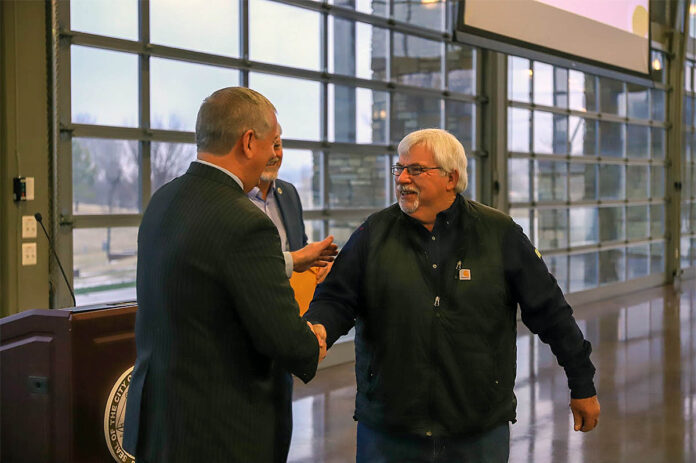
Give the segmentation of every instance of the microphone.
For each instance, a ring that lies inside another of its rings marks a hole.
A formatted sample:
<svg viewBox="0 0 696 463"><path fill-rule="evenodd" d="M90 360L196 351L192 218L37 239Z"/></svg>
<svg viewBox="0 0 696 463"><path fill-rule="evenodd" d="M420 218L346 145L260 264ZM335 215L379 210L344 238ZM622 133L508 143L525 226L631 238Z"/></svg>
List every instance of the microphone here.
<svg viewBox="0 0 696 463"><path fill-rule="evenodd" d="M47 238L50 250L52 251L55 258L58 264L64 279L69 290L73 301L74 306L76 306L76 301L75 297L74 292L65 273L62 265L53 247L51 238L48 234L46 229L42 222L42 215L37 212L34 216L37 222L38 222Z"/></svg>

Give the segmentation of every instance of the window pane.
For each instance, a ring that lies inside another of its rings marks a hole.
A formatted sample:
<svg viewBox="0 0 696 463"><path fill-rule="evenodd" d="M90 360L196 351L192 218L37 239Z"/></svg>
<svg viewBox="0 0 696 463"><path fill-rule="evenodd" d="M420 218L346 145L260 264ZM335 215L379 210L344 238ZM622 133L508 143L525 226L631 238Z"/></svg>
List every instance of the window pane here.
<svg viewBox="0 0 696 463"><path fill-rule="evenodd" d="M449 100L445 102L446 108L446 129L456 137L463 145L467 154L470 158L475 145L474 137L475 131L475 112L474 104Z"/></svg>
<svg viewBox="0 0 696 463"><path fill-rule="evenodd" d="M626 175L629 180L626 184L626 191L627 199L645 199L649 198L649 167L640 165L628 165L626 168Z"/></svg>
<svg viewBox="0 0 696 463"><path fill-rule="evenodd" d="M77 305L82 305L106 302L135 300L135 284L137 253L137 227L127 227L125 228L101 228L79 229L73 230L73 264L74 286Z"/></svg>
<svg viewBox="0 0 696 463"><path fill-rule="evenodd" d="M72 121L77 123L134 127L138 125L138 55L78 46L71 46L71 99Z"/></svg>
<svg viewBox="0 0 696 463"><path fill-rule="evenodd" d="M150 35L152 43L210 53L236 57L240 56L239 47L239 0L208 0L204 2L193 2L189 0L150 0Z"/></svg>
<svg viewBox="0 0 696 463"><path fill-rule="evenodd" d="M665 92L661 90L657 89L651 89L652 101L652 111L651 115L652 119L661 122L665 120Z"/></svg>
<svg viewBox="0 0 696 463"><path fill-rule="evenodd" d="M529 60L512 56L508 56L508 98L513 101L530 102L531 84L532 72Z"/></svg>
<svg viewBox="0 0 696 463"><path fill-rule="evenodd" d="M643 86L627 83L628 117L639 119L650 119L651 114L649 102L649 89Z"/></svg>
<svg viewBox="0 0 696 463"><path fill-rule="evenodd" d="M611 249L613 250L601 251L599 253L599 283L604 284L622 281L625 279L625 268L624 249Z"/></svg>
<svg viewBox="0 0 696 463"><path fill-rule="evenodd" d="M320 220L304 220L305 228L305 232L308 238L308 242L315 242L320 241L328 235L323 231L324 227L324 221Z"/></svg>
<svg viewBox="0 0 696 463"><path fill-rule="evenodd" d="M651 198L664 198L665 194L664 185L665 187L664 171L664 167L658 166L651 166L651 187L650 194Z"/></svg>
<svg viewBox="0 0 696 463"><path fill-rule="evenodd" d="M510 215L514 222L522 228L524 233L528 238L532 238L530 226L530 209L512 208L510 211Z"/></svg>
<svg viewBox="0 0 696 463"><path fill-rule="evenodd" d="M300 68L315 70L320 70L320 13L275 2L263 0L249 0L249 54L251 59L264 62ZM227 27L228 34L231 28ZM232 31L237 29L232 26Z"/></svg>
<svg viewBox="0 0 696 463"><path fill-rule="evenodd" d="M407 134L413 131L428 127L440 127L440 110L442 103L442 99L423 96L418 96L399 93L394 93L393 98L392 137L392 142L397 143Z"/></svg>
<svg viewBox="0 0 696 463"><path fill-rule="evenodd" d="M73 173L73 214L119 214L138 213L140 209L139 153L138 142L133 141L73 138L72 143Z"/></svg>
<svg viewBox="0 0 696 463"><path fill-rule="evenodd" d="M441 58L441 43L434 41L404 34L394 31L393 38L392 78L403 84L421 87L442 88Z"/></svg>
<svg viewBox="0 0 696 463"><path fill-rule="evenodd" d="M691 250L690 247L690 238L687 236L681 238L680 243L680 254L681 260L680 258L681 263L680 268L687 268L691 266L690 261Z"/></svg>
<svg viewBox="0 0 696 463"><path fill-rule="evenodd" d="M652 155L653 159L664 159L665 155L665 130L658 128L651 128L651 145Z"/></svg>
<svg viewBox="0 0 696 463"><path fill-rule="evenodd" d="M664 242L655 242L650 244L650 274L661 274L665 272L664 265Z"/></svg>
<svg viewBox="0 0 696 463"><path fill-rule="evenodd" d="M171 60L162 59L153 57L150 61L151 95L151 128L187 131L195 131L195 125L198 111L201 104L205 98L215 91L222 88L239 85L239 72L235 70Z"/></svg>
<svg viewBox="0 0 696 463"><path fill-rule="evenodd" d="M457 92L469 94L476 94L476 51L471 47L460 45L448 44L447 47L446 63L448 76L448 89L453 92Z"/></svg>
<svg viewBox="0 0 696 463"><path fill-rule="evenodd" d="M461 193L464 197L468 199L477 200L476 190L477 186L476 169L476 163L477 161L475 157L469 153L467 153L467 178L468 182L467 187L463 193Z"/></svg>
<svg viewBox="0 0 696 463"><path fill-rule="evenodd" d="M569 103L570 109L585 111L597 111L597 98L596 79L594 76L586 74L582 72L570 70L569 73Z"/></svg>
<svg viewBox="0 0 696 463"><path fill-rule="evenodd" d="M623 82L609 78L599 77L600 97L600 112L614 114L622 116L626 116L626 96L624 92Z"/></svg>
<svg viewBox="0 0 696 463"><path fill-rule="evenodd" d="M284 148L282 164L278 177L293 184L298 192L303 209L315 209L321 207L320 189L320 177L321 153L308 150L301 150Z"/></svg>
<svg viewBox="0 0 696 463"><path fill-rule="evenodd" d="M567 152L567 118L563 115L534 111L534 152L539 153L560 153L562 154Z"/></svg>
<svg viewBox="0 0 696 463"><path fill-rule="evenodd" d="M563 162L543 161L535 161L534 183L535 201L565 201L567 196L566 191L567 164Z"/></svg>
<svg viewBox="0 0 696 463"><path fill-rule="evenodd" d="M386 144L387 93L368 89L351 87L331 84L328 88L328 136L330 141L357 143L369 143Z"/></svg>
<svg viewBox="0 0 696 463"><path fill-rule="evenodd" d="M682 234L688 234L690 231L690 208L688 202L683 202L680 213L681 221L681 226L680 230Z"/></svg>
<svg viewBox="0 0 696 463"><path fill-rule="evenodd" d="M352 9L364 13L382 16L386 16L387 12L386 8L387 2L385 1L361 0L330 0L329 3L334 5Z"/></svg>
<svg viewBox="0 0 696 463"><path fill-rule="evenodd" d="M547 265L549 271L556 279L559 286L564 293L568 291L568 256L565 255L544 257L544 260Z"/></svg>
<svg viewBox="0 0 696 463"><path fill-rule="evenodd" d="M543 250L565 248L568 246L568 215L566 209L541 209L536 211L535 218L537 223L535 235L536 239L536 247Z"/></svg>
<svg viewBox="0 0 696 463"><path fill-rule="evenodd" d="M692 133L688 132L683 132L682 143L682 159L688 162L691 160L691 150L692 146L696 146L696 143L692 143Z"/></svg>
<svg viewBox="0 0 696 463"><path fill-rule="evenodd" d="M688 96L685 96L683 104L683 124L690 128L693 124L693 107L694 99Z"/></svg>
<svg viewBox="0 0 696 463"><path fill-rule="evenodd" d="M568 135L571 155L593 155L597 154L597 123L595 120L582 118L575 116L569 116L569 128Z"/></svg>
<svg viewBox="0 0 696 463"><path fill-rule="evenodd" d="M394 19L427 28L438 30L442 30L444 27L443 17L445 9L445 1L427 2L423 2L420 0L405 0L403 1L397 1L393 3L393 15Z"/></svg>
<svg viewBox="0 0 696 463"><path fill-rule="evenodd" d="M316 82L287 77L256 73L249 73L249 87L260 92L270 100L276 108L278 120L282 127L284 138L295 139L320 140L320 83Z"/></svg>
<svg viewBox="0 0 696 463"><path fill-rule="evenodd" d="M508 108L508 151L525 152L529 152L530 146L530 120L531 112L527 110L516 108Z"/></svg>
<svg viewBox="0 0 696 463"><path fill-rule="evenodd" d="M599 208L599 238L600 242L614 241L619 240L624 240L624 209L622 205L618 207L605 207Z"/></svg>
<svg viewBox="0 0 696 463"><path fill-rule="evenodd" d="M570 170L569 190L570 201L592 200L597 199L597 164L577 164L571 163L569 166Z"/></svg>
<svg viewBox="0 0 696 463"><path fill-rule="evenodd" d="M186 172L191 162L195 161L197 153L196 146L192 144L174 143L152 142L150 161L151 165L151 190L153 193L163 185Z"/></svg>
<svg viewBox="0 0 696 463"><path fill-rule="evenodd" d="M525 159L508 159L508 198L510 203L525 202L530 202L530 161Z"/></svg>
<svg viewBox="0 0 696 463"><path fill-rule="evenodd" d="M596 243L598 239L598 208L594 207L575 207L569 209L570 219L570 246L577 246L586 245Z"/></svg>
<svg viewBox="0 0 696 463"><path fill-rule="evenodd" d="M626 127L627 135L626 133L627 145L627 156L635 158L649 158L649 146L650 148L649 139L650 127L646 126L641 126L628 124Z"/></svg>
<svg viewBox="0 0 696 463"><path fill-rule="evenodd" d="M388 36L388 30L367 24L330 16L328 31L328 64L329 72L374 80L386 80L386 59Z"/></svg>
<svg viewBox="0 0 696 463"><path fill-rule="evenodd" d="M360 156L348 154L330 153L329 158L329 203L331 207L355 208L360 207L382 207L386 206L389 193L387 187L388 157L383 155L372 155Z"/></svg>
<svg viewBox="0 0 696 463"><path fill-rule="evenodd" d="M618 157L623 157L624 153L624 143L623 124L605 121L599 121L600 145L600 153L603 156Z"/></svg>
<svg viewBox="0 0 696 463"><path fill-rule="evenodd" d="M625 198L625 174L624 165L599 164L599 189L600 199L611 199L616 200Z"/></svg>
<svg viewBox="0 0 696 463"><path fill-rule="evenodd" d="M569 291L573 292L596 287L598 282L597 253L592 251L591 253L579 254L570 256L570 274Z"/></svg>
<svg viewBox="0 0 696 463"><path fill-rule="evenodd" d="M562 108L568 108L568 70L564 68L555 67L554 70L554 106Z"/></svg>
<svg viewBox="0 0 696 463"><path fill-rule="evenodd" d="M664 236L665 225L664 216L664 205L661 204L657 205L650 205L650 234L651 238L660 238Z"/></svg>
<svg viewBox="0 0 696 463"><path fill-rule="evenodd" d="M138 40L138 0L124 0L117 2L110 0L70 0L70 24L71 30L84 32L112 37L134 40Z"/></svg>
<svg viewBox="0 0 696 463"><path fill-rule="evenodd" d="M649 273L649 267L650 245L642 245L638 246L626 247L626 263L628 275L627 278L632 279L647 276Z"/></svg>
<svg viewBox="0 0 696 463"><path fill-rule="evenodd" d="M328 235L334 235L334 242L338 245L339 249L343 247L350 237L353 232L360 226L366 217L355 220L329 220L329 226Z"/></svg>
<svg viewBox="0 0 696 463"><path fill-rule="evenodd" d="M533 77L534 103L537 104L549 106L553 106L554 82L553 66L551 65L535 61L533 64Z"/></svg>
<svg viewBox="0 0 696 463"><path fill-rule="evenodd" d="M649 206L628 206L626 209L626 219L627 239L629 240L642 239L650 236L648 214Z"/></svg>

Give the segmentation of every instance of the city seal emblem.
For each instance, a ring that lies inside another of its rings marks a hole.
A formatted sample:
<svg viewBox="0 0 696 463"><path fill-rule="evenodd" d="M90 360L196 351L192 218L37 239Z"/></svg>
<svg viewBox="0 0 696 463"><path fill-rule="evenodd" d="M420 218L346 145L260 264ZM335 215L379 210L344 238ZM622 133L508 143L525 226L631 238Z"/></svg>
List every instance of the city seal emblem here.
<svg viewBox="0 0 696 463"><path fill-rule="evenodd" d="M123 432L127 398L133 367L129 367L117 380L107 398L104 416L104 433L107 447L115 461L121 463L135 463L135 458L123 449Z"/></svg>

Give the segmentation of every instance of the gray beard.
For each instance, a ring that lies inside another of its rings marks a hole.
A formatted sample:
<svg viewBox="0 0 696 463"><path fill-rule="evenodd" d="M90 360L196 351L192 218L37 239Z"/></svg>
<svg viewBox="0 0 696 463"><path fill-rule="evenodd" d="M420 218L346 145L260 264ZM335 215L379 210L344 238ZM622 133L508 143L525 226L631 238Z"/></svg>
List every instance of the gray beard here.
<svg viewBox="0 0 696 463"><path fill-rule="evenodd" d="M260 180L264 182L272 182L276 180L278 176L278 172L277 171L273 173L262 172L261 177L260 175Z"/></svg>
<svg viewBox="0 0 696 463"><path fill-rule="evenodd" d="M400 208L404 213L408 214L412 214L418 209L419 205L419 195L420 194L416 193L416 197L414 201L409 205L408 205L404 202L400 196L399 195L398 203Z"/></svg>

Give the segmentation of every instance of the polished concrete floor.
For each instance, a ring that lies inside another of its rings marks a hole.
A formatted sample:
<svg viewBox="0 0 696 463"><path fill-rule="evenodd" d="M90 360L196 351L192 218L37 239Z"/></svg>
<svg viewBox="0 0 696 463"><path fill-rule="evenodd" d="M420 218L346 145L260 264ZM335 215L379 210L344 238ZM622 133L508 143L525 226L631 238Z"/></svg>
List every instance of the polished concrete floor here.
<svg viewBox="0 0 696 463"><path fill-rule="evenodd" d="M696 282L683 283L680 293L669 287L652 289L575 308L576 319L593 346L592 359L598 371L595 378L601 407L600 424L594 431L585 434L572 431L572 419L568 408L569 396L565 376L549 349L520 324L518 332L518 374L515 390L518 400L518 422L511 427L510 463L581 462L696 462ZM354 364L350 363L320 370L316 378L307 386L296 381L294 403L294 432L289 462L349 462L355 460L356 423L352 420L355 392Z"/></svg>

